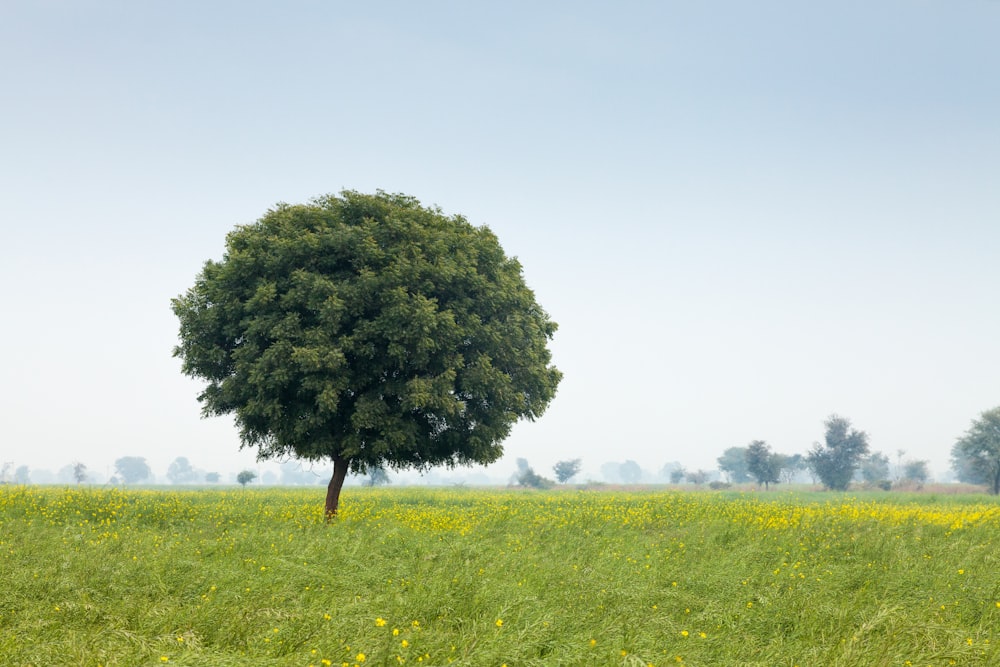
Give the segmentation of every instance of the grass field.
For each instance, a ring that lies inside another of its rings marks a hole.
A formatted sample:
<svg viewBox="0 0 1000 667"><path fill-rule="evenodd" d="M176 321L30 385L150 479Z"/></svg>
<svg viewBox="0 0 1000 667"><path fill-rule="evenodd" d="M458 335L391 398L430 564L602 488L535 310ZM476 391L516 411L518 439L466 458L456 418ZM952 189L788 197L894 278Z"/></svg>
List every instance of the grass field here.
<svg viewBox="0 0 1000 667"><path fill-rule="evenodd" d="M986 496L869 495L766 493L348 489L339 520L324 526L321 490L103 490L0 486L0 665L445 665L759 665L763 666L1000 665L1000 507Z"/></svg>

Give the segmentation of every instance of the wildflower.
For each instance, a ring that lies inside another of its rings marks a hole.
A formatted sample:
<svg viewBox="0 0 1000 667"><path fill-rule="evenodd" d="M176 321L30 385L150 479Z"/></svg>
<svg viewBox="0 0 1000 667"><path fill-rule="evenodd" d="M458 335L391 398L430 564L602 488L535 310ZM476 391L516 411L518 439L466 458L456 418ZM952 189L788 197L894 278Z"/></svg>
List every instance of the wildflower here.
<svg viewBox="0 0 1000 667"><path fill-rule="evenodd" d="M404 648L408 647L409 646L409 642L405 639L404 638L401 642L401 646Z"/></svg>
<svg viewBox="0 0 1000 667"><path fill-rule="evenodd" d="M378 627L382 627L386 625L386 621L383 618L379 617L375 619L375 625Z"/></svg>
<svg viewBox="0 0 1000 667"><path fill-rule="evenodd" d="M589 642L589 643L591 647L596 646L597 642L597 640L593 638L591 638Z"/></svg>
<svg viewBox="0 0 1000 667"><path fill-rule="evenodd" d="M686 630L682 630L681 633L682 636L686 638L687 637L689 636L689 632Z"/></svg>
<svg viewBox="0 0 1000 667"><path fill-rule="evenodd" d="M495 623L495 625L499 628L503 626L503 620L501 619L497 619Z"/></svg>
<svg viewBox="0 0 1000 667"><path fill-rule="evenodd" d="M367 656L363 653L358 653L356 657L357 662L362 663L360 662L365 662Z"/></svg>
<svg viewBox="0 0 1000 667"><path fill-rule="evenodd" d="M399 634L399 630L398 628L394 628L392 632L393 636L398 636Z"/></svg>

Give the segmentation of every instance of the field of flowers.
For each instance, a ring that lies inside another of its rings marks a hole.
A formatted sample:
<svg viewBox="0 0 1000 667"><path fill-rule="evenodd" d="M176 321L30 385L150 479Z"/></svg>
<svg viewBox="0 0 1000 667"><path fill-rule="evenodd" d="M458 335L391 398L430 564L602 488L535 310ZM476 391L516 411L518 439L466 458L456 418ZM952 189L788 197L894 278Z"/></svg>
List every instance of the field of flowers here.
<svg viewBox="0 0 1000 667"><path fill-rule="evenodd" d="M106 490L0 486L0 665L358 665L760 665L764 666L1000 665L1000 506L987 497L759 493L356 489L345 492L339 519L329 527L323 522L321 490Z"/></svg>

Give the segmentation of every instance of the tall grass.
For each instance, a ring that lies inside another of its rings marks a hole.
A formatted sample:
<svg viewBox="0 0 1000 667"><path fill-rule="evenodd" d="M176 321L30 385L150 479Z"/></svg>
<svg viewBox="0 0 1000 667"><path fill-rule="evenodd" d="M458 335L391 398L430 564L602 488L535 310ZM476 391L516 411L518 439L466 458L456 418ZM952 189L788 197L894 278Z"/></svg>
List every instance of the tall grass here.
<svg viewBox="0 0 1000 667"><path fill-rule="evenodd" d="M996 544L1000 529L1000 509L982 498L869 495L631 492L533 492L407 489L350 490L334 525L325 526L317 490L137 491L7 487L0 490L0 665L394 665L405 664L518 665L1000 665L996 628L1000 627L1000 572Z"/></svg>

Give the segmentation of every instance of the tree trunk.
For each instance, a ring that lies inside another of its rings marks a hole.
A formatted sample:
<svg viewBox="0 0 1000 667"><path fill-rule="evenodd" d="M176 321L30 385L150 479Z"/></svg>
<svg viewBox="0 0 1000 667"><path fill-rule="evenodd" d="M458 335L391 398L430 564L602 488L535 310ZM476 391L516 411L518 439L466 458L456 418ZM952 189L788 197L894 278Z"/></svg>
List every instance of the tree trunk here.
<svg viewBox="0 0 1000 667"><path fill-rule="evenodd" d="M326 521L329 522L336 516L338 509L340 493L347 474L349 461L339 457L334 457L334 472L328 486L325 504L325 511Z"/></svg>

